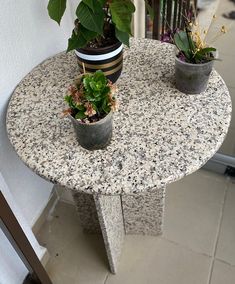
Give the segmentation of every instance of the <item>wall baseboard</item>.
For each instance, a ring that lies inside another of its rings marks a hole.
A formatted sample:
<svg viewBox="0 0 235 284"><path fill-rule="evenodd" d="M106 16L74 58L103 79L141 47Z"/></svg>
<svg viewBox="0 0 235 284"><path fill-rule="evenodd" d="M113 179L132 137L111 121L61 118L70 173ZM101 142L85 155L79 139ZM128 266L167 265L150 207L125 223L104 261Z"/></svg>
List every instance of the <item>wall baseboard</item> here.
<svg viewBox="0 0 235 284"><path fill-rule="evenodd" d="M46 206L40 215L37 219L35 223L34 223L32 227L32 232L33 230L34 235L38 235L37 234L42 226L45 222L52 209L53 209L58 202L59 200L57 193L55 190L52 190L52 193L50 198Z"/></svg>
<svg viewBox="0 0 235 284"><path fill-rule="evenodd" d="M228 174L228 168L235 168L235 157L230 156L219 153L217 153L202 167L205 169L216 172L216 173L224 175L224 174Z"/></svg>

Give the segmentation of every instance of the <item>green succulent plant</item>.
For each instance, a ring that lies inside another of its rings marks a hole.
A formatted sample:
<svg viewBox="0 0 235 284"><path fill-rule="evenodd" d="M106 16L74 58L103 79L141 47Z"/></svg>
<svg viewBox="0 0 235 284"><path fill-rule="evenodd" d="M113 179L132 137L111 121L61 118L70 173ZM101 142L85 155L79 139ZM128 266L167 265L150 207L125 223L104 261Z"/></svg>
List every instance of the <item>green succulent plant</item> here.
<svg viewBox="0 0 235 284"><path fill-rule="evenodd" d="M75 81L74 85L70 86L68 93L64 98L70 108L65 111L65 114L70 114L76 119L85 120L91 122L98 121L104 117L112 110L114 111L116 108L116 100L113 94L115 90L115 86L107 79L102 71L99 70L92 74L84 74L80 76L78 80Z"/></svg>

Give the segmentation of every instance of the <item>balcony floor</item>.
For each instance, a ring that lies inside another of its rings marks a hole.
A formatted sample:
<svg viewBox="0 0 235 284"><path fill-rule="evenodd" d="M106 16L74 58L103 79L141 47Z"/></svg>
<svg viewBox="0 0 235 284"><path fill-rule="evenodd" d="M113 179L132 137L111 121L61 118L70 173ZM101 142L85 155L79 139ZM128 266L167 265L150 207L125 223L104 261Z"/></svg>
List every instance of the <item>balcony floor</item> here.
<svg viewBox="0 0 235 284"><path fill-rule="evenodd" d="M178 182L171 184L167 189L164 235L160 237L128 235L126 237L118 272L116 276L108 272L108 266L101 236L83 234L74 205L62 202L58 203L53 213L38 233L38 239L41 244L47 247L51 257L46 268L54 284L75 283L84 284L133 284L153 283L170 284L208 284L235 283L235 224L234 220L235 212L235 183L228 178L204 170L200 170Z"/></svg>

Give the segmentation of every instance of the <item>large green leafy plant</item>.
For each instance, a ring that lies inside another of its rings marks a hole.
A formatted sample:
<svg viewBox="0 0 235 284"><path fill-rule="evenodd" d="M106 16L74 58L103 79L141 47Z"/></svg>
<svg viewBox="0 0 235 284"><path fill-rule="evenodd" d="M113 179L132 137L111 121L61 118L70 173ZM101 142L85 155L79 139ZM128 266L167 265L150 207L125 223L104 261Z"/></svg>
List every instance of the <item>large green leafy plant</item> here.
<svg viewBox="0 0 235 284"><path fill-rule="evenodd" d="M131 0L81 0L76 9L76 16L75 27L69 40L67 51L88 46L100 47L111 42L114 37L129 47L129 38L131 34L131 26L132 16L135 11L135 7ZM49 16L59 24L66 9L66 0L49 0L48 9ZM146 7L150 12L151 9L146 0Z"/></svg>
<svg viewBox="0 0 235 284"><path fill-rule="evenodd" d="M114 96L115 87L105 76L103 72L99 70L92 74L83 74L75 81L74 85L70 86L68 93L65 97L65 100L69 106L69 109L65 110L63 114L71 114L75 118L87 123L97 121L101 119L107 115L111 110L114 111L116 110L116 100Z"/></svg>

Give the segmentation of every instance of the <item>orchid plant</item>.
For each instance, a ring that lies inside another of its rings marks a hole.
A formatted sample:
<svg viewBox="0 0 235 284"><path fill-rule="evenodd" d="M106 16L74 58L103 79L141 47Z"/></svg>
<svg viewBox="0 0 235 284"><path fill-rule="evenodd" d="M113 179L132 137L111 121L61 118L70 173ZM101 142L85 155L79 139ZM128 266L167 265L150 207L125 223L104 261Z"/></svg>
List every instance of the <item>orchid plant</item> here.
<svg viewBox="0 0 235 284"><path fill-rule="evenodd" d="M207 30L201 29L197 21L193 21L185 17L185 28L181 30L176 28L174 31L169 30L166 34L163 35L162 40L164 42L169 42L175 44L179 52L178 51L177 57L183 61L194 64L200 64L208 62L216 59L215 53L217 48L209 45L205 39L206 33L207 35ZM227 32L226 26L221 26L218 33L214 38L212 42L220 35ZM213 19L217 18L213 15Z"/></svg>

